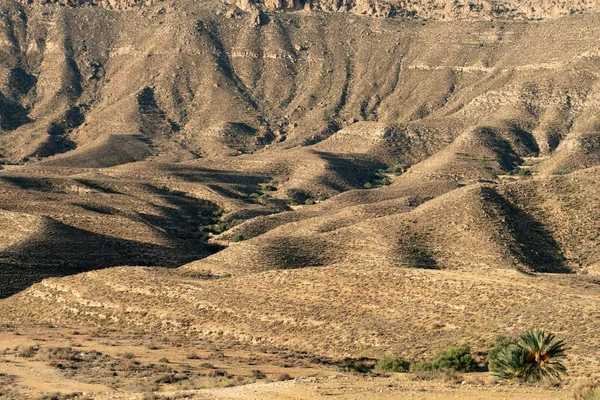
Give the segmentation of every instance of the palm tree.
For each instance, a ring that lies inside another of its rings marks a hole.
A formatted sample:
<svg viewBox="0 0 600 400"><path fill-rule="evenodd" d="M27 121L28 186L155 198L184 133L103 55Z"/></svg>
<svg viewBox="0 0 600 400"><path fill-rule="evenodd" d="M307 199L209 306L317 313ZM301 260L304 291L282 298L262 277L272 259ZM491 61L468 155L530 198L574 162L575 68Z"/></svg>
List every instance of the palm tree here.
<svg viewBox="0 0 600 400"><path fill-rule="evenodd" d="M550 333L546 333L540 329L531 329L521 334L516 343L506 347L499 352L495 361L495 367L493 373L501 379L508 380L518 379L524 381L539 381L546 379L553 381L560 380L562 375L567 375L566 368L563 363L566 359L566 348L563 340L557 341L554 334Z"/></svg>

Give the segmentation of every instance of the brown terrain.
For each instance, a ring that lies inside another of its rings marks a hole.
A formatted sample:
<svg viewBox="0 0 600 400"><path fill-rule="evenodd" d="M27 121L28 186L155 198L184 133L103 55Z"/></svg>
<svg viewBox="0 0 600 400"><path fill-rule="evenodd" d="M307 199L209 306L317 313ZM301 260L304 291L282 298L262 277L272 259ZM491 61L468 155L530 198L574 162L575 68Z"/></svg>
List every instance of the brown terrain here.
<svg viewBox="0 0 600 400"><path fill-rule="evenodd" d="M600 1L327 0L235 0L0 0L0 398L176 399L389 398L569 399L579 382L600 378L600 17ZM569 344L568 377L558 386L502 384L483 371L430 380L414 374L362 374L349 371L348 362L395 354L416 362L451 344L469 342L481 369L497 334L513 335L533 326L552 331Z"/></svg>

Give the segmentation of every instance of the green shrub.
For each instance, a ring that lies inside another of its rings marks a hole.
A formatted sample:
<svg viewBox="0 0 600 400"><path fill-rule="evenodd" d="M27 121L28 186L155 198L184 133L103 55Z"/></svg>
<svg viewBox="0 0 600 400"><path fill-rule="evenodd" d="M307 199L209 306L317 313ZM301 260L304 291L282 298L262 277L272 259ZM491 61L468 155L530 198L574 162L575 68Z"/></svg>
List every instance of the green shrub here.
<svg viewBox="0 0 600 400"><path fill-rule="evenodd" d="M429 372L433 371L433 367L430 361L420 361L418 362L410 365L410 372L415 372L413 373L422 372Z"/></svg>
<svg viewBox="0 0 600 400"><path fill-rule="evenodd" d="M499 334L496 338L496 342L494 346L488 353L487 359L488 365L488 369L491 371L498 371L498 363L497 365L498 356L505 348L510 347L516 345L516 340Z"/></svg>
<svg viewBox="0 0 600 400"><path fill-rule="evenodd" d="M446 349L442 349L435 354L431 361L431 365L434 370L453 370L461 372L469 372L475 370L476 366L477 366L470 353L470 345L467 343L464 344L454 345Z"/></svg>
<svg viewBox="0 0 600 400"><path fill-rule="evenodd" d="M394 356L387 356L380 359L375 366L375 371L390 372L408 372L410 368L410 363L404 359Z"/></svg>
<svg viewBox="0 0 600 400"><path fill-rule="evenodd" d="M552 333L547 334L541 329L531 329L521 334L519 338L514 345L505 347L495 355L495 366L492 372L498 378L509 381L516 380L527 382L539 382L543 380L548 380L554 382L559 381L562 376L567 374L566 369L563 363L566 359L566 348L563 340L557 341Z"/></svg>
<svg viewBox="0 0 600 400"><path fill-rule="evenodd" d="M329 196L326 194L321 194L318 198L319 201L325 201L329 199Z"/></svg>
<svg viewBox="0 0 600 400"><path fill-rule="evenodd" d="M239 242L245 239L243 235L238 233L239 234L234 235L231 240L233 242Z"/></svg>
<svg viewBox="0 0 600 400"><path fill-rule="evenodd" d="M315 204L315 203L314 199L310 198L309 198L305 200L304 204L307 205L311 205Z"/></svg>
<svg viewBox="0 0 600 400"><path fill-rule="evenodd" d="M254 199L259 198L260 196L260 194L256 193L252 193L247 197Z"/></svg>
<svg viewBox="0 0 600 400"><path fill-rule="evenodd" d="M517 172L517 175L520 176L528 176L532 175L531 171L528 169L524 168L520 168Z"/></svg>
<svg viewBox="0 0 600 400"><path fill-rule="evenodd" d="M432 358L431 360L421 361L410 366L410 371L417 373L440 371L447 371L470 372L475 370L477 366L470 353L470 345L466 342L465 344L453 345L446 349L439 350Z"/></svg>
<svg viewBox="0 0 600 400"><path fill-rule="evenodd" d="M381 180L381 184L385 186L386 186L391 184L391 180L387 177L385 177Z"/></svg>
<svg viewBox="0 0 600 400"><path fill-rule="evenodd" d="M234 219L228 222L222 221L214 225L205 227L205 231L209 232L213 232L215 234L220 234L244 222L244 220L238 219Z"/></svg>
<svg viewBox="0 0 600 400"><path fill-rule="evenodd" d="M372 183L368 182L366 183L362 186L366 189L372 189L373 187Z"/></svg>
<svg viewBox="0 0 600 400"><path fill-rule="evenodd" d="M263 192L275 191L278 189L274 186L269 184L264 184L266 185L263 185L261 189L262 189Z"/></svg>
<svg viewBox="0 0 600 400"><path fill-rule="evenodd" d="M226 211L222 208L218 208L220 209L213 211L212 215L216 217L218 217L222 216L225 212Z"/></svg>

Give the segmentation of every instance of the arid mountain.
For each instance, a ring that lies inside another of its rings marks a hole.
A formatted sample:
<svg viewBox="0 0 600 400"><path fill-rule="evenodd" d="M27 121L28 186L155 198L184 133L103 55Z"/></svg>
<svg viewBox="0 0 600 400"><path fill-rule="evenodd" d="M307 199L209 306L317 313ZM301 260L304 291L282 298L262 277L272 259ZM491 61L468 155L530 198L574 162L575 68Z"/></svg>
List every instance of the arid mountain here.
<svg viewBox="0 0 600 400"><path fill-rule="evenodd" d="M10 327L113 330L146 337L189 338L245 349L267 346L298 360L310 357L321 365L348 357L379 357L391 351L415 361L450 343L469 341L482 363L496 334L511 334L536 325L565 337L572 350L568 365L574 376L599 373L597 341L600 263L600 121L598 117L600 52L600 3L532 1L293 2L149 1L5 1L0 4L0 298L0 321Z"/></svg>

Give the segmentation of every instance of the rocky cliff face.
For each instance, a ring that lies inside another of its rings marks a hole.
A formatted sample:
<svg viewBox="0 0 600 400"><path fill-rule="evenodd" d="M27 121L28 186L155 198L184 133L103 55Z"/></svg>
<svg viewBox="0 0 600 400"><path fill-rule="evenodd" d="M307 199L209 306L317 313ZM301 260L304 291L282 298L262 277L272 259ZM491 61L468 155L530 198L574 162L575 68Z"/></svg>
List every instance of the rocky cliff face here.
<svg viewBox="0 0 600 400"><path fill-rule="evenodd" d="M501 19L549 19L577 13L600 11L600 2L596 0L555 1L551 0L430 0L299 0L224 0L246 11L261 9L270 11L295 10L314 10L330 12L346 12L383 17L395 16L441 20L473 19L484 20L496 18ZM126 9L138 6L149 6L157 4L169 4L161 0L19 0L23 4L37 3L44 4L52 3L67 6L99 6L111 9Z"/></svg>

